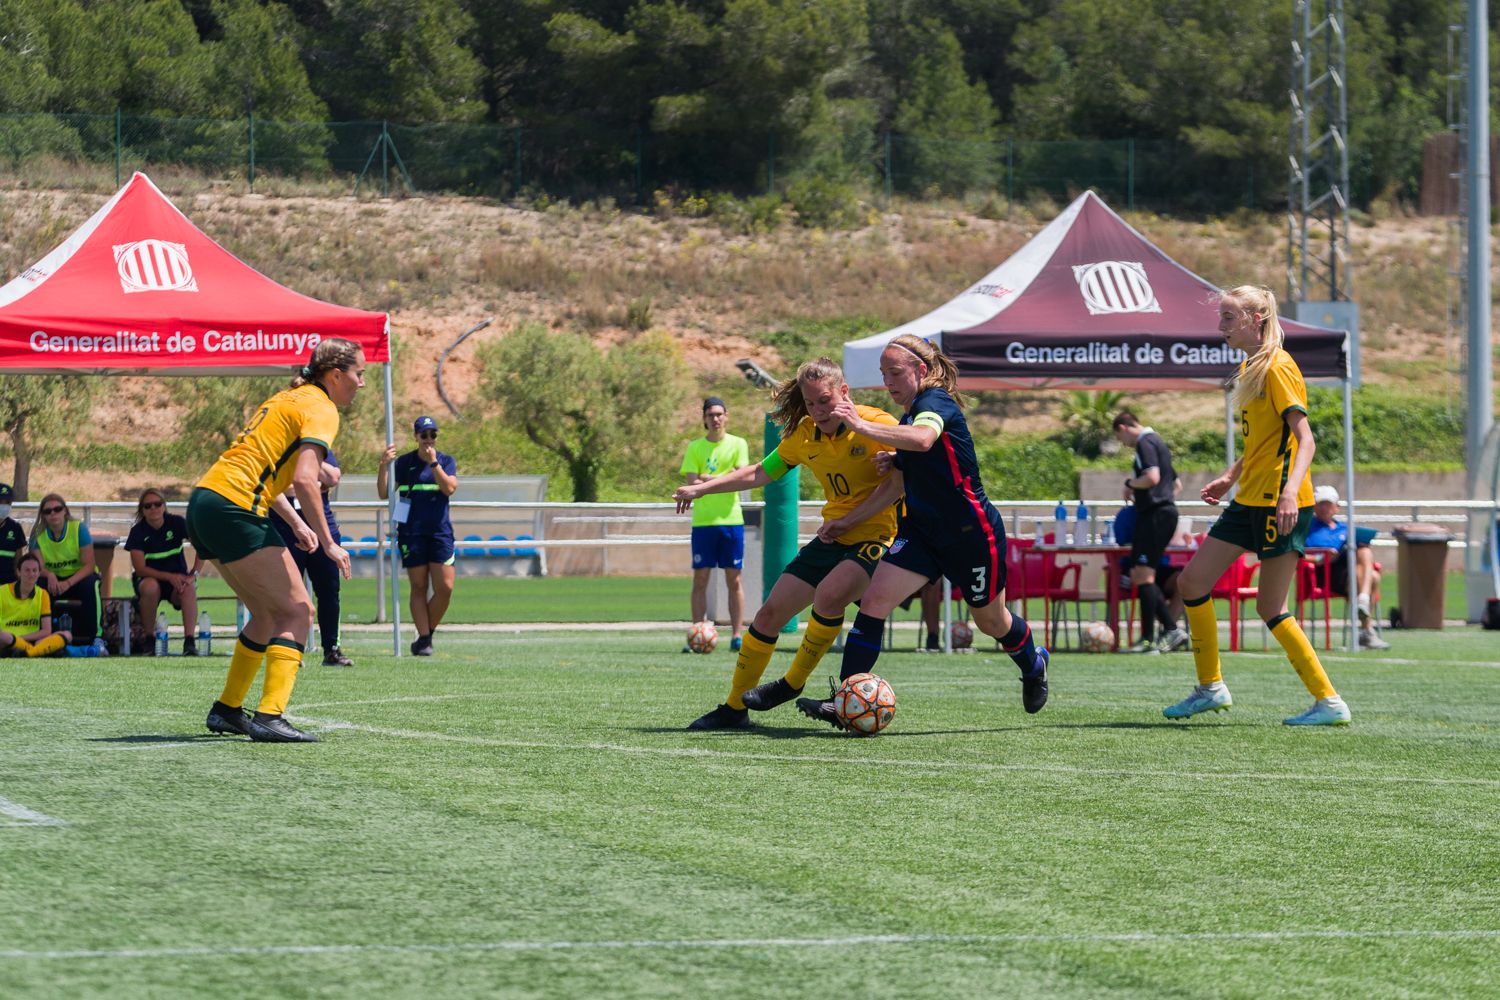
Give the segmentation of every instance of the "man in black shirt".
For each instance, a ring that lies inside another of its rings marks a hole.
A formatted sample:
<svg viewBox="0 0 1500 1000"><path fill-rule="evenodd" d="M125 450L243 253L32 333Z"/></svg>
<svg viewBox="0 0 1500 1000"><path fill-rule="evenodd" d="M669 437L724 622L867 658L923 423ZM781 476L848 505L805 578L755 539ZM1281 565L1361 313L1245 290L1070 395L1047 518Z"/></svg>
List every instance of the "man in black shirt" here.
<svg viewBox="0 0 1500 1000"><path fill-rule="evenodd" d="M1135 451L1132 474L1124 483L1124 498L1134 503L1137 514L1130 561L1130 578L1140 597L1142 617L1142 639L1128 652L1147 653L1180 649L1189 639L1169 614L1166 599L1156 581L1156 567L1176 532L1178 513L1175 503L1177 479L1169 447L1152 428L1141 425L1137 417L1129 411L1123 411L1114 418L1112 425L1117 441ZM1156 643L1154 628L1158 621L1164 626L1161 644Z"/></svg>
<svg viewBox="0 0 1500 1000"><path fill-rule="evenodd" d="M10 516L13 497L13 487L7 483L0 483L0 585L17 582L17 574L15 562L18 555L27 550L27 539L25 531L19 523Z"/></svg>

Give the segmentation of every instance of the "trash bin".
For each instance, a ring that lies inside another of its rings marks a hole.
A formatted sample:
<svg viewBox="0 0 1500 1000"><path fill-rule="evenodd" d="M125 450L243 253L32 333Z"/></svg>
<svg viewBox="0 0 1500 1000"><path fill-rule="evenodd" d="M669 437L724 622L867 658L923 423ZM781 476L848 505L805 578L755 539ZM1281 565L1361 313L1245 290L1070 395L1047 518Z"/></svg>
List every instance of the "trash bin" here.
<svg viewBox="0 0 1500 1000"><path fill-rule="evenodd" d="M1393 533L1397 539L1399 566L1398 579L1400 603L1399 614L1401 627L1441 629L1443 625L1448 544L1454 537L1448 530L1436 525L1414 523L1394 526Z"/></svg>

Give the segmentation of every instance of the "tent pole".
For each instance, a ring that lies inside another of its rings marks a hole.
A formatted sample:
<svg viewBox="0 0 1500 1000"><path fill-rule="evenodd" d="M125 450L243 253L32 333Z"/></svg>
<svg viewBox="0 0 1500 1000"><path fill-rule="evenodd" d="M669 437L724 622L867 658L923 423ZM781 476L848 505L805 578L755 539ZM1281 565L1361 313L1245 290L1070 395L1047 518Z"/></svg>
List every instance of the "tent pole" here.
<svg viewBox="0 0 1500 1000"><path fill-rule="evenodd" d="M401 627L398 546L394 545L397 490L395 489L393 468L389 479L387 519L392 542L386 548L390 563L389 583L390 589L393 653L398 659L401 655ZM386 447L394 444L393 375L394 358L393 352L384 369L386 432Z"/></svg>
<svg viewBox="0 0 1500 1000"><path fill-rule="evenodd" d="M1352 443L1353 439L1352 420L1352 380L1347 375L1342 382L1343 419L1346 511L1346 524L1349 553L1347 563L1348 570L1346 609L1349 619L1350 652L1358 652L1361 647L1359 643L1356 566L1357 559L1354 462Z"/></svg>

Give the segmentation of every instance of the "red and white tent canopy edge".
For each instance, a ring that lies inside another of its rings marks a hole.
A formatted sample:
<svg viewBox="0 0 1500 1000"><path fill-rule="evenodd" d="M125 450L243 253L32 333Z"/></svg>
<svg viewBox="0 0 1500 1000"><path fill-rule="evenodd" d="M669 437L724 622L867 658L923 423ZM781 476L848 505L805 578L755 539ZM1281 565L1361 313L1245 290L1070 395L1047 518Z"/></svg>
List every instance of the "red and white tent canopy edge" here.
<svg viewBox="0 0 1500 1000"><path fill-rule="evenodd" d="M968 389L1218 389L1238 362L1217 331L1216 287L1173 260L1117 215L1094 194L1087 191L1012 256L957 297L920 318L886 332L844 344L844 368L851 387L880 387L878 356L889 339L907 332L938 343L960 368L960 387ZM1282 318L1288 348L1310 380L1342 380L1346 374L1346 334Z"/></svg>

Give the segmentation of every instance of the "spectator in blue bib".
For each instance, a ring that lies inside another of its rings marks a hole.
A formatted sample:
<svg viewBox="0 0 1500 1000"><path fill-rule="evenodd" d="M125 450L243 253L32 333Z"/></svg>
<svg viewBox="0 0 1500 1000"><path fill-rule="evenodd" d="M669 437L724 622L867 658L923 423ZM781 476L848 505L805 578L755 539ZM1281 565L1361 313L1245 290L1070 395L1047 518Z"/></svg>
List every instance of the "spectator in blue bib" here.
<svg viewBox="0 0 1500 1000"><path fill-rule="evenodd" d="M451 602L455 579L454 533L449 515L449 499L458 487L454 457L437 451L438 424L432 416L422 415L413 424L418 447L397 457L395 444L388 447L381 458L377 476L377 493L382 500L389 496L392 463L395 467L397 541L409 580L411 614L417 636L410 649L414 655L431 656L433 649L433 636Z"/></svg>
<svg viewBox="0 0 1500 1000"><path fill-rule="evenodd" d="M1337 553L1328 569L1328 586L1335 593L1348 599L1348 525L1337 520L1340 498L1335 487L1323 484L1314 490L1314 517L1308 532L1306 543L1308 548L1336 549ZM1389 649L1389 644L1378 635L1371 613L1372 601L1379 602L1381 572L1375 562L1370 544L1377 532L1372 529L1357 529L1355 552L1355 573L1358 595L1356 599L1360 626L1359 642L1361 647L1372 649ZM1324 568L1319 567L1320 576Z"/></svg>
<svg viewBox="0 0 1500 1000"><path fill-rule="evenodd" d="M61 599L79 601L78 614L71 616L72 641L82 645L90 645L99 634L100 616L100 579L97 571L92 537L87 525L74 518L64 498L59 493L49 493L41 501L37 520L30 539L30 547L42 560L41 585L45 587L54 604Z"/></svg>
<svg viewBox="0 0 1500 1000"><path fill-rule="evenodd" d="M13 489L10 483L0 483L0 585L15 583L18 577L16 562L17 558L28 549L25 530L11 515L13 499Z"/></svg>
<svg viewBox="0 0 1500 1000"><path fill-rule="evenodd" d="M316 601L318 630L323 651L323 666L353 667L353 661L342 649L340 643L342 573L337 563L320 548L309 553L298 546L293 526L282 519L273 507L269 512L270 522L281 536L297 568L308 578ZM341 469L333 451L328 451L321 465L318 477L324 517L332 538L340 540L341 536L330 501L330 492L341 479ZM285 495L300 519L312 527L298 505L295 489L289 489Z"/></svg>
<svg viewBox="0 0 1500 1000"><path fill-rule="evenodd" d="M183 656L196 655L195 625L198 612L196 582L201 559L196 559L190 572L183 547L187 539L186 518L167 510L164 495L156 489L146 489L139 495L136 518L127 537L125 548L132 562L132 583L137 597L141 621L149 626L154 623L160 603L164 601L181 611L184 633ZM154 647L146 646L148 653L154 654Z"/></svg>

